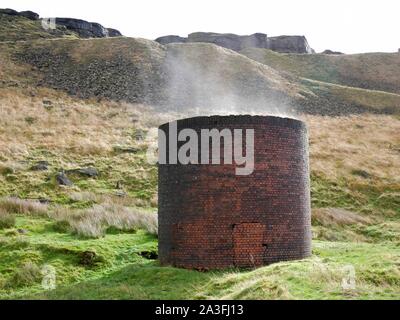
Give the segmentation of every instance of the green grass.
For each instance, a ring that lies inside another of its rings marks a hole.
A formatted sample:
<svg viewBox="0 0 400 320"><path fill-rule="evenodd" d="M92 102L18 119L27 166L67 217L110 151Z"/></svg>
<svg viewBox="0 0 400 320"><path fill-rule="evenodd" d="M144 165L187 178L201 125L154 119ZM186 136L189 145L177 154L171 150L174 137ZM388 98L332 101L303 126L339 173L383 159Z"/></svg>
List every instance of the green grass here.
<svg viewBox="0 0 400 320"><path fill-rule="evenodd" d="M400 94L399 67L400 55L396 53L373 53L346 55L302 54L283 54L264 49L249 48L242 51L241 53L255 60L268 65L277 70L281 71L285 71L300 77L336 84L367 89L385 91Z"/></svg>
<svg viewBox="0 0 400 320"><path fill-rule="evenodd" d="M4 168L0 173L8 182L0 185L0 196L14 195L23 199L48 199L54 203L75 208L83 208L91 206L93 202L84 200L78 201L71 199L70 194L74 191L89 191L99 194L107 194L112 195L119 191L116 187L118 182L129 197L138 198L143 206L155 205L151 201L157 191L157 172L156 167L147 164L144 152L140 152L136 154L113 154L101 156L81 156L62 153L44 152L40 149L31 151L24 160L25 166L16 170ZM54 177L61 168L68 169L70 163L74 163L76 167L94 166L99 172L99 176L94 178L88 178L75 175L67 175L75 186L68 188L59 187ZM50 163L49 171L33 171L28 169L37 162L44 159Z"/></svg>
<svg viewBox="0 0 400 320"><path fill-rule="evenodd" d="M382 91L364 89L346 86L302 78L301 83L314 94L320 97L324 97L331 101L340 102L344 105L353 105L365 108L367 112L384 113L398 115L400 114L400 95L398 94Z"/></svg>
<svg viewBox="0 0 400 320"><path fill-rule="evenodd" d="M150 261L138 260L120 269L92 279L87 280L71 286L61 286L56 290L41 293L37 295L28 295L29 298L50 299L208 299L341 299L394 299L398 298L400 283L400 274L396 266L400 261L400 252L398 246L343 243L332 243L316 241L314 245L312 257L305 260L279 263L253 270L233 270L214 272L204 272L166 267L160 267L156 261ZM342 280L346 278L346 268L350 265L355 268L356 282L356 289L346 290L342 288Z"/></svg>
<svg viewBox="0 0 400 320"><path fill-rule="evenodd" d="M0 299L192 299L397 299L400 293L400 231L398 197L378 197L383 192L392 192L398 190L380 189L376 186L351 185L348 181L332 182L321 177L312 175L312 201L314 207L339 207L357 210L375 221L370 224L341 225L331 226L313 225L313 255L305 260L279 263L253 270L232 270L204 272L159 266L158 261L146 259L140 252L157 250L157 239L143 231L131 232L108 232L105 237L97 239L82 239L61 228L57 228L53 220L18 215L15 226L0 231ZM48 291L41 287L41 278L35 278L35 268L41 269L45 265L50 265L56 269L57 289ZM355 289L343 289L342 282L350 265L355 270L356 284ZM94 258L88 261L82 259L87 252L94 253Z"/></svg>
<svg viewBox="0 0 400 320"><path fill-rule="evenodd" d="M400 196L399 198L400 186L397 184L387 184L377 181L368 181L362 184L351 179L351 177L346 178L342 178L336 181L331 181L320 175L313 174L311 177L311 184L312 206L317 208L334 207L343 208L371 215L383 217L387 219L393 218L398 220L400 217Z"/></svg>
<svg viewBox="0 0 400 320"><path fill-rule="evenodd" d="M313 227L313 256L305 260L279 263L254 270L232 270L204 272L159 266L158 261L145 258L140 252L157 252L157 239L143 231L108 230L106 236L96 239L87 239L76 236L59 223L47 218L16 214L16 223L0 230L0 299L211 299L397 299L400 293L400 218L399 186L371 180L364 184L348 178L331 181L320 175L313 174L311 183L312 203L314 208L336 207L354 211L371 219L370 224L332 225L320 225L316 223ZM147 199L156 192L157 168L145 165L142 154L123 155L131 160L131 167L124 165L118 161L119 154L109 158L99 156L91 159L101 173L97 179L75 177L74 183L82 190L91 190L95 194L113 191L112 179L122 179L131 197L141 197ZM45 178L53 173L22 171L14 173L18 178L7 183L5 193L12 189L21 191L20 195L34 195L29 192L44 183L43 194L56 202L49 206L61 205L72 210L90 207L98 200L74 200L69 190L57 187ZM46 264L56 269L57 290L43 290L41 271ZM355 268L356 274L356 289L344 290L341 283L346 274L345 268L349 265ZM146 180L134 179L135 168L144 168L148 174ZM56 155L48 156L52 165L60 161ZM111 172L106 171L113 161L114 165ZM37 160L39 156L32 156L31 161ZM149 201L145 206L149 209Z"/></svg>
<svg viewBox="0 0 400 320"><path fill-rule="evenodd" d="M41 218L29 218L22 216L18 216L15 228L0 231L0 271L3 287L0 286L0 298L17 298L29 294L37 293L43 291L39 282L29 286L13 286L11 290L6 284L12 280L18 270L26 263L33 263L40 268L48 264L54 267L57 273L57 283L61 286L104 276L130 263L141 263L148 261L138 254L143 251L156 251L156 238L142 231L138 231L134 233L120 233L108 234L102 238L94 240L87 240L76 237L68 233L58 232L52 228L53 221ZM92 263L85 262L82 257L87 251L94 252L96 256ZM17 229L24 230L24 234L20 234Z"/></svg>

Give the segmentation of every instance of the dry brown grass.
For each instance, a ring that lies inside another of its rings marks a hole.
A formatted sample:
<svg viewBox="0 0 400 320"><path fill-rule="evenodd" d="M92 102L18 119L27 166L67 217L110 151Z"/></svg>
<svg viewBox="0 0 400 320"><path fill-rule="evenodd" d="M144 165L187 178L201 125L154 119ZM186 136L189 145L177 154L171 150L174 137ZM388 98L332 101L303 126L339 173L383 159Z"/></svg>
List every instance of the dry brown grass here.
<svg viewBox="0 0 400 320"><path fill-rule="evenodd" d="M301 117L308 123L310 139L310 159L312 172L323 174L333 180L343 177L351 177L357 181L366 181L366 176L375 179L391 183L400 183L400 120L394 116L376 115L361 115L359 116L337 117L307 116Z"/></svg>
<svg viewBox="0 0 400 320"><path fill-rule="evenodd" d="M98 204L111 203L115 205L129 207L142 207L146 206L147 202L142 199L138 198L134 198L129 196L122 196L111 194L104 194L96 193L89 191L82 191L78 192L73 192L68 195L72 200L82 202L92 202ZM151 203L153 207L157 207L157 194L151 199Z"/></svg>
<svg viewBox="0 0 400 320"><path fill-rule="evenodd" d="M20 214L33 215L46 216L48 212L48 206L38 201L21 199L13 197L5 197L0 199L0 210L12 214Z"/></svg>
<svg viewBox="0 0 400 320"><path fill-rule="evenodd" d="M157 214L149 212L138 211L137 209L126 207L111 202L100 205L95 205L89 209L74 211L60 207L49 215L63 225L67 224L72 232L84 238L98 238L104 236L108 229L112 228L118 230L126 232L133 231L140 229L144 230L153 235L157 235L158 229Z"/></svg>
<svg viewBox="0 0 400 320"><path fill-rule="evenodd" d="M82 100L71 97L61 92L44 88L23 90L19 88L0 88L0 133L1 137L0 146L0 158L10 159L20 159L27 155L32 148L41 148L80 155L104 155L112 151L114 145L132 145L137 143L130 134L130 129L147 129L169 120L173 116L165 115L155 115L148 106L120 103L108 101ZM47 109L43 100L51 100L51 104Z"/></svg>
<svg viewBox="0 0 400 320"><path fill-rule="evenodd" d="M312 210L312 221L313 225L331 226L334 225L339 226L357 224L371 224L371 219L360 215L354 212L338 208L317 208Z"/></svg>

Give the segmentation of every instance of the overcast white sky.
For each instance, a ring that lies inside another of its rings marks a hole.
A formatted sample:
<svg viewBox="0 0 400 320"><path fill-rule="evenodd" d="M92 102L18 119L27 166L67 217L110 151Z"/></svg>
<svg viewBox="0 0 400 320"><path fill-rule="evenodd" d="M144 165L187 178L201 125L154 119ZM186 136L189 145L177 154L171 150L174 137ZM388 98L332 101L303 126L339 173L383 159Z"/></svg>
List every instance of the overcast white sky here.
<svg viewBox="0 0 400 320"><path fill-rule="evenodd" d="M92 0L69 0L65 1L47 0L0 0L0 8L12 8L18 10L32 10L44 17L73 17L100 23L104 26L118 29L126 36L154 39L159 36L173 34L184 36L191 32L200 31L227 32L241 34L260 32L266 33L271 36L282 35L305 35L313 48L318 52L329 49L350 53L369 52L393 52L400 48L400 0L247 0L243 1L229 0L203 0L199 1L187 0Z"/></svg>

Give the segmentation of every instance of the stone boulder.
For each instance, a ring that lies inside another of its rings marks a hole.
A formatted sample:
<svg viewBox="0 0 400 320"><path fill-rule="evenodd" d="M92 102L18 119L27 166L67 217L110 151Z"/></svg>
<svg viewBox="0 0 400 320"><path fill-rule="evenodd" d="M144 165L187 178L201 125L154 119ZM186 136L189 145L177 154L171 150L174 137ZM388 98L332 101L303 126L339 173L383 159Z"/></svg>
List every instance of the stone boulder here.
<svg viewBox="0 0 400 320"><path fill-rule="evenodd" d="M59 172L56 176L56 180L59 185L68 186L72 186L73 184L65 174L64 172Z"/></svg>
<svg viewBox="0 0 400 320"><path fill-rule="evenodd" d="M77 174L82 176L91 177L91 178L96 177L98 176L98 172L96 168L90 167L86 167L88 168L82 168L69 170L65 173L70 174Z"/></svg>
<svg viewBox="0 0 400 320"><path fill-rule="evenodd" d="M106 28L107 32L109 37L115 37L122 36L122 35L119 30L118 30L111 28Z"/></svg>
<svg viewBox="0 0 400 320"><path fill-rule="evenodd" d="M36 171L44 171L48 170L49 164L47 161L39 161L31 167L31 170Z"/></svg>

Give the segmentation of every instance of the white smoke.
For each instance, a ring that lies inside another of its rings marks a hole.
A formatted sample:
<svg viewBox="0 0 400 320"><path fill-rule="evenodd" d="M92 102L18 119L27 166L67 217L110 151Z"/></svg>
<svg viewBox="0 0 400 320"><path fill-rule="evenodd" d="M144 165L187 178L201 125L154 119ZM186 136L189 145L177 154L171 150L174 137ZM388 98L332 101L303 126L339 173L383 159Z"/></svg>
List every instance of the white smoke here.
<svg viewBox="0 0 400 320"><path fill-rule="evenodd" d="M234 114L245 114L274 115L284 117L294 117L295 113L291 103L290 97L285 91L286 80L284 79L272 69L230 50L210 44L198 43L194 44L171 44L167 46L168 50L164 66L167 79L166 97L168 110L179 112L192 116L217 114L221 115Z"/></svg>

